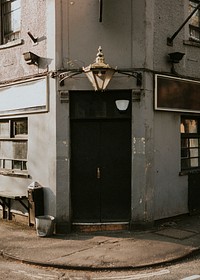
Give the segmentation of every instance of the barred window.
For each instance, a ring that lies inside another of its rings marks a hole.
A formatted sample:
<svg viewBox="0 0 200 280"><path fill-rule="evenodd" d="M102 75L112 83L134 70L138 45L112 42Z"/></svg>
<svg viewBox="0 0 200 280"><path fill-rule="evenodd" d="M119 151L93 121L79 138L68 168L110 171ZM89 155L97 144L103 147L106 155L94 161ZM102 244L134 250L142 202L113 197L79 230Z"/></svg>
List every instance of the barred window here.
<svg viewBox="0 0 200 280"><path fill-rule="evenodd" d="M20 34L21 22L21 0L1 0L1 16L2 22L1 20L2 32L2 43L5 44L14 40L19 39Z"/></svg>
<svg viewBox="0 0 200 280"><path fill-rule="evenodd" d="M191 18L189 24L189 31L190 39L193 40L200 42L200 9L197 9L197 10ZM190 0L189 3L189 14L193 13L192 12L197 6L200 2L199 0Z"/></svg>
<svg viewBox="0 0 200 280"><path fill-rule="evenodd" d="M200 167L200 119L196 118L194 118L182 117L180 130L181 134L181 170L187 170L196 169Z"/></svg>

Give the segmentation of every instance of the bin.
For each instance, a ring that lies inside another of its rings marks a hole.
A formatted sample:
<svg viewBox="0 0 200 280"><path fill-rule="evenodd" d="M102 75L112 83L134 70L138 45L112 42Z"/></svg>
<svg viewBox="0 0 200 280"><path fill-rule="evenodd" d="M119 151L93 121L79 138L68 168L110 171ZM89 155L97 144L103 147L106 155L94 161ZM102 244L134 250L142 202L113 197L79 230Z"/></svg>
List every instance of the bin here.
<svg viewBox="0 0 200 280"><path fill-rule="evenodd" d="M54 230L55 218L53 216L47 215L42 215L44 216L39 216L35 217L36 224L36 228L37 236L41 237L45 237L50 236L53 234Z"/></svg>
<svg viewBox="0 0 200 280"><path fill-rule="evenodd" d="M34 182L28 186L28 196L29 214L29 226L31 225L35 225L35 217L38 216L44 215L44 201L43 188L36 182Z"/></svg>

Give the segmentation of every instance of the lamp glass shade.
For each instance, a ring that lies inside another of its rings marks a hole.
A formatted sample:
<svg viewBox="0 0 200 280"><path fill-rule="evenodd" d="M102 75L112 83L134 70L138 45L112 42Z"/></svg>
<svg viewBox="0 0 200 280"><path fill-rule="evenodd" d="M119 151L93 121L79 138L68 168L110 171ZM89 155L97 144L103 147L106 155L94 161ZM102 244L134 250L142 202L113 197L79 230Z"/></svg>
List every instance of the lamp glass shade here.
<svg viewBox="0 0 200 280"><path fill-rule="evenodd" d="M115 101L117 109L121 111L123 111L127 110L127 109L129 105L129 100L117 100Z"/></svg>
<svg viewBox="0 0 200 280"><path fill-rule="evenodd" d="M96 91L99 90L105 90L107 87L109 83L112 78L112 77L115 72L115 70L111 68L92 68L88 70L90 71L85 71L85 73L87 77L93 86Z"/></svg>

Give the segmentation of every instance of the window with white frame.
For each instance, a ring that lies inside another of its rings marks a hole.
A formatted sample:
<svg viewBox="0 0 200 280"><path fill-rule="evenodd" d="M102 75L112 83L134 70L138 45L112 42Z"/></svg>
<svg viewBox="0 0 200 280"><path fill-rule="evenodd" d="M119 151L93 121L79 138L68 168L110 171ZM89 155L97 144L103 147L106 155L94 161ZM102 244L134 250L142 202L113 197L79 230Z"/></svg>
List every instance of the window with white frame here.
<svg viewBox="0 0 200 280"><path fill-rule="evenodd" d="M1 43L4 44L19 39L20 34L21 22L21 0L1 0Z"/></svg>
<svg viewBox="0 0 200 280"><path fill-rule="evenodd" d="M27 174L27 160L28 138L28 122L27 118L20 118L18 119L4 119L0 120L0 172L11 174L15 173L22 174Z"/></svg>
<svg viewBox="0 0 200 280"><path fill-rule="evenodd" d="M181 169L182 171L187 170L192 170L200 168L200 118L186 117L182 117L181 122L180 130L181 134Z"/></svg>
<svg viewBox="0 0 200 280"><path fill-rule="evenodd" d="M200 42L200 9L197 9L197 10L191 18L189 22L189 33L190 39L195 41ZM189 14L191 14L200 2L199 0L190 0L189 3Z"/></svg>

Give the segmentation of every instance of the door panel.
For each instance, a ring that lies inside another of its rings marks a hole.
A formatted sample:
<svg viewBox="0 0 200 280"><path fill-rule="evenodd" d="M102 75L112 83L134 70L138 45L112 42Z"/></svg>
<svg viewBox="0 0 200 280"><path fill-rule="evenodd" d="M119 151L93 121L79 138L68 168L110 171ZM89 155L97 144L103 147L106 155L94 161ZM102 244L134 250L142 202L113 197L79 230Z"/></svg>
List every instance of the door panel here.
<svg viewBox="0 0 200 280"><path fill-rule="evenodd" d="M126 111L122 113L118 111L115 105L115 99L131 99L130 91L115 91L113 92L100 93L88 92L73 92L70 96L71 137L71 188L72 218L73 222L81 223L114 222L129 221L130 217L131 185L131 105Z"/></svg>
<svg viewBox="0 0 200 280"><path fill-rule="evenodd" d="M112 221L128 221L130 213L130 201L131 193L130 195L131 177L131 144L130 146L131 137L130 120L125 120L105 121L101 123L101 140L100 151L102 171L101 178L101 222Z"/></svg>
<svg viewBox="0 0 200 280"><path fill-rule="evenodd" d="M71 131L73 137L71 171L73 222L103 222L128 221L130 213L130 186L131 182L130 169L131 165L130 134L130 120L103 121L76 121L72 122ZM100 174L98 179L97 168L99 168Z"/></svg>
<svg viewBox="0 0 200 280"><path fill-rule="evenodd" d="M71 160L71 178L72 188L71 188L73 219L74 222L99 222L100 218L100 192L98 184L97 175L97 171L99 152L98 150L100 138L100 131L99 127L96 122L88 121L74 121L71 125L71 130L73 145L72 143Z"/></svg>

